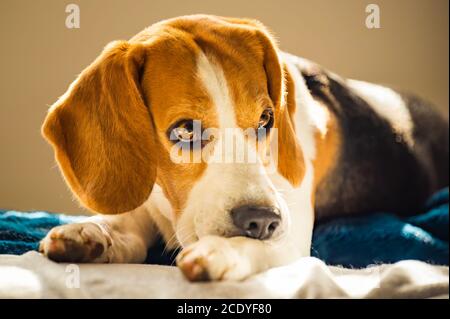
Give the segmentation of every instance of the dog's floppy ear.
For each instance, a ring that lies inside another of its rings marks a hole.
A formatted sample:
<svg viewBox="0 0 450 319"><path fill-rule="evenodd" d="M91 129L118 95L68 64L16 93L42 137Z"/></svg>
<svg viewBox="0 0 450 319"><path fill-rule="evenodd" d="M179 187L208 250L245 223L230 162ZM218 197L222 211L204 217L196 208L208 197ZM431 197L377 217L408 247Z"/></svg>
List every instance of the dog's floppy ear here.
<svg viewBox="0 0 450 319"><path fill-rule="evenodd" d="M298 186L304 175L304 160L302 151L297 139L293 120L296 106L295 99L295 90L293 81L288 71L284 69L279 59L275 43L268 31L260 24L253 22L258 29L257 35L263 45L264 53L264 66L267 78L268 92L276 109L275 116L275 126L278 130L278 171L283 176L294 186Z"/></svg>
<svg viewBox="0 0 450 319"><path fill-rule="evenodd" d="M140 91L139 72L145 63L146 49L142 44L132 44L122 41L116 41L108 45L103 52L89 67L84 70L67 91L50 109L42 128L43 135L54 148L57 161L67 182L80 201L93 211L105 214L115 214L130 211L141 205L148 197L152 189L156 173L156 156L154 152L154 125Z"/></svg>
<svg viewBox="0 0 450 319"><path fill-rule="evenodd" d="M284 93L283 101L278 109L278 113L276 116L276 126L278 129L278 171L283 176L294 186L299 186L303 178L305 170L304 163L303 153L296 137L294 121L294 114L296 109L295 90L293 80L287 70L285 70L284 84L283 95Z"/></svg>

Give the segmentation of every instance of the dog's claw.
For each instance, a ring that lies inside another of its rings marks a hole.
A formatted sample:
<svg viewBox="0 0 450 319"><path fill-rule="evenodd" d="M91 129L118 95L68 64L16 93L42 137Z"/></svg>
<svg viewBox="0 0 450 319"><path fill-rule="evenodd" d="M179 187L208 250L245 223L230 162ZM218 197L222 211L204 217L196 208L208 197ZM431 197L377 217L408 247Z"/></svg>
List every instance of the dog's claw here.
<svg viewBox="0 0 450 319"><path fill-rule="evenodd" d="M211 280L210 276L207 270L207 266L206 268L203 261L202 263L202 258L199 257L191 261L186 261L182 259L180 259L177 263L179 267L188 280L193 281L207 281Z"/></svg>

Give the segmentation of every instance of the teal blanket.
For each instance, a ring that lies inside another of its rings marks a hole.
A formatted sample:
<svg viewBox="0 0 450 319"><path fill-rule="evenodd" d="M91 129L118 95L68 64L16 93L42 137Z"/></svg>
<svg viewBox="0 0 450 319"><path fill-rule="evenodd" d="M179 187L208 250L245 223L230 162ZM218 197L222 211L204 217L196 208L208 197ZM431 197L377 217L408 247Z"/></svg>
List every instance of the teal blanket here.
<svg viewBox="0 0 450 319"><path fill-rule="evenodd" d="M434 195L423 209L422 213L408 218L401 218L393 214L383 212L357 217L337 218L322 224L316 225L314 232L311 255L323 260L329 265L340 265L348 267L364 267L372 264L385 263L391 263L407 259L413 259L420 260L435 264L449 265L449 192L448 187ZM81 220L86 217L78 216L69 216L62 214L53 214L45 212L32 212L0 211L0 254L22 254L31 250L37 250L38 243L52 227ZM172 264L175 253L171 252L164 253L164 245L161 241L150 249L147 263Z"/></svg>

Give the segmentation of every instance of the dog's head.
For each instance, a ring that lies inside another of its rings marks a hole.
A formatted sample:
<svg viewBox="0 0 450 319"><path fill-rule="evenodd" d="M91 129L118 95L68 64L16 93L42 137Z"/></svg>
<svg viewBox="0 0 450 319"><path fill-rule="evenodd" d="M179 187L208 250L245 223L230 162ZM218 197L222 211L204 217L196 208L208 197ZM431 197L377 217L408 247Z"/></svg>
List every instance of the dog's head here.
<svg viewBox="0 0 450 319"><path fill-rule="evenodd" d="M102 53L76 80L69 89L51 108L43 126L43 133L55 150L57 160L68 184L81 202L94 211L105 214L115 214L130 211L143 204L148 198L155 182L161 188L172 206L172 221L182 244L186 244L204 235L213 234L225 236L244 235L261 239L273 238L285 232L289 217L286 205L270 180L266 155L274 139L278 143L277 172L293 185L299 185L304 173L302 152L296 140L292 120L295 104L285 96L285 73L274 42L267 30L257 21L206 16L189 16L165 21L154 25L128 41L119 41L109 44Z"/></svg>

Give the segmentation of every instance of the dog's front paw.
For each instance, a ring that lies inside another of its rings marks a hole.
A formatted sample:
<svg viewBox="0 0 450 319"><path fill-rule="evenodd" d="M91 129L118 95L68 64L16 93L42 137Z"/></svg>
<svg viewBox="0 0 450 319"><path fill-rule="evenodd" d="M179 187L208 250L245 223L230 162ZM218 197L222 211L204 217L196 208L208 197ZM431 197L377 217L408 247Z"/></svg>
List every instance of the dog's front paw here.
<svg viewBox="0 0 450 319"><path fill-rule="evenodd" d="M197 242L184 249L177 257L177 265L186 277L191 281L230 280L240 280L250 275L251 269L249 260L244 256L240 255L237 249L232 246L228 238L214 236L207 236L202 238Z"/></svg>
<svg viewBox="0 0 450 319"><path fill-rule="evenodd" d="M97 224L89 223L85 223L69 224L53 228L40 243L39 247L39 251L52 260L59 262L107 262L106 251L109 245L108 239Z"/></svg>

